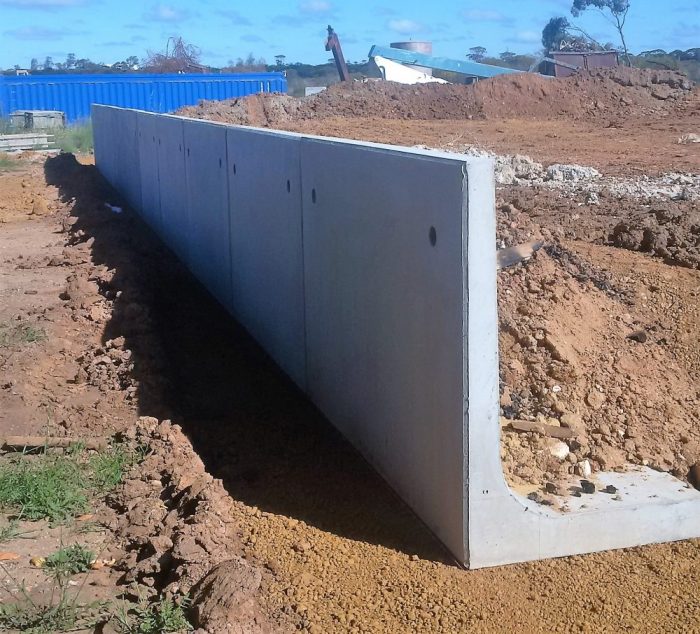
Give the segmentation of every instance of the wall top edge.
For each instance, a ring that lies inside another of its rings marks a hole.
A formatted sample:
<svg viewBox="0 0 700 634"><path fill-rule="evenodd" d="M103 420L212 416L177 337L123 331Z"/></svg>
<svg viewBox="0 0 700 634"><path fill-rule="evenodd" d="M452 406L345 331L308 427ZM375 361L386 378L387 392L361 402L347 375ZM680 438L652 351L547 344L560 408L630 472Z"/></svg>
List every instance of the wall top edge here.
<svg viewBox="0 0 700 634"><path fill-rule="evenodd" d="M253 131L267 135L281 136L293 139L297 139L302 142L307 141L320 142L334 145L353 146L385 151L399 152L405 154L449 161L457 164L470 166L493 166L496 160L489 156L474 156L434 149L421 148L354 140L338 137L330 137L318 135L312 135L260 127L239 125L169 114L161 114L126 108L94 104L93 108L116 110L135 113L155 118L180 120L184 122L190 122L203 126L216 126L226 128Z"/></svg>

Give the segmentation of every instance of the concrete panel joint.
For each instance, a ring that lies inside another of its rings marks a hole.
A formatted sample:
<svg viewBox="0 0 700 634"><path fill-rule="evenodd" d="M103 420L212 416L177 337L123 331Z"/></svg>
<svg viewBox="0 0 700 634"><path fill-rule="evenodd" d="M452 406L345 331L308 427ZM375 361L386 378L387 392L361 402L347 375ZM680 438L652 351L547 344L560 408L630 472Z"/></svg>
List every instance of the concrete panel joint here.
<svg viewBox="0 0 700 634"><path fill-rule="evenodd" d="M96 161L100 171L185 263L221 304L229 310L351 443L355 445L462 564L474 568L700 536L700 494L669 475L645 469L599 474L600 483L615 485L621 500L606 496L569 500L569 513L551 510L512 492L504 481L499 452L498 355L493 164L488 159L225 125L97 105L93 109Z"/></svg>

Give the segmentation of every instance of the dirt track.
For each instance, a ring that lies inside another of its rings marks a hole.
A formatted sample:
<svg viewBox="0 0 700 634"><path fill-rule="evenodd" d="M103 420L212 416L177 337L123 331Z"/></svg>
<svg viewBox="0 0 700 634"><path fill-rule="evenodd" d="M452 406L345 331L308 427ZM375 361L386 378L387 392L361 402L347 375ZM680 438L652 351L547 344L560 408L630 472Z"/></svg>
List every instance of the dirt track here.
<svg viewBox="0 0 700 634"><path fill-rule="evenodd" d="M19 317L43 324L49 338L0 361L0 433L15 428L42 431L48 422L55 431L99 435L129 428L141 414L180 423L207 471L221 480L229 498L203 475L186 439L164 427L163 449L124 494L150 509L148 500L180 495L190 464L205 482L200 513L211 507L213 515L191 515L186 497L172 534L185 566L195 576L222 557L241 555L264 571L261 589L252 595L276 629L300 629L312 632L700 632L700 544L699 540L480 571L458 569L433 537L256 346L128 210L117 216L103 206L119 202L100 182L94 168L62 157L0 176L0 282L0 321ZM499 231L510 230L514 241L542 231L579 258L570 293L602 319L589 342L600 356L606 350L597 339L614 336L634 354L650 354L648 361L676 382L683 373L689 377L674 394L697 399L700 271L667 265L662 258L603 245L614 224L629 215L630 201L584 208L551 192L509 186L499 191ZM443 145L450 123L386 122L382 133L378 121L329 119L295 124L299 129L410 144ZM557 139L534 157L547 162L571 162L574 145L586 156L604 136L561 121ZM634 152L642 169L667 171L647 140L631 129L625 129L625 148L595 166L628 175L623 156ZM124 552L121 571L160 587L172 582L153 558L143 557L141 567ZM627 341L621 306L645 323L655 341L665 339L664 347L637 349ZM668 139L659 152L683 154L674 169L699 172L695 147L677 145L675 122L663 120ZM201 531L200 538L220 540L207 557L187 564L187 530ZM114 530L136 555L142 530L161 531L159 523L138 527L129 519ZM494 128L518 129L526 143L537 145L544 123L501 121ZM524 267L501 279L501 289L528 293ZM179 474L152 499L145 493L154 472ZM235 535L223 538L206 527L218 525L221 508L234 519ZM120 361L115 372L103 370L106 341L116 341ZM638 375L644 391L659 391L648 415L671 403L652 381ZM552 255L545 254L527 267L552 276ZM517 152L520 142L503 133L503 151ZM548 302L544 288L531 294L537 310ZM454 124L475 127L478 141L489 136L482 122ZM684 133L698 128L697 114L681 122ZM573 269L555 270L558 285ZM692 211L691 202L673 203L685 213ZM588 355L585 359L603 367L605 358ZM567 130L582 134L569 144ZM513 359L530 353L511 349ZM567 310L557 322L566 328ZM697 401L683 404L697 412ZM664 429L649 428L654 437ZM571 222L572 209L581 217Z"/></svg>

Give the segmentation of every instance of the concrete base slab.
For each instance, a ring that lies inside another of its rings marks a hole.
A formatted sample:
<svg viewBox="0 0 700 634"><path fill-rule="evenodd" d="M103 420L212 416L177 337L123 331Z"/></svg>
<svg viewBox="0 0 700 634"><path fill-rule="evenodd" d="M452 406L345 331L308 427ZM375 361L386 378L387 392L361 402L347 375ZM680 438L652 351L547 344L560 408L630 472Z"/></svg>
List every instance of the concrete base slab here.
<svg viewBox="0 0 700 634"><path fill-rule="evenodd" d="M135 148L117 138L136 121L139 143L154 143L151 122L123 109L95 106L93 119L98 167L112 184L132 197L138 181L140 214L157 219L156 200L160 200L160 234L225 306L229 308L345 436L354 444L463 564L473 568L700 536L700 494L671 476L646 469L597 475L598 487L613 485L618 491L570 498L566 514L538 504L510 490L503 479L500 457L498 327L496 296L495 191L493 164L485 159L372 144L220 125L160 115L156 116L157 170L142 165L155 155L148 147ZM139 180L127 172L138 169Z"/></svg>

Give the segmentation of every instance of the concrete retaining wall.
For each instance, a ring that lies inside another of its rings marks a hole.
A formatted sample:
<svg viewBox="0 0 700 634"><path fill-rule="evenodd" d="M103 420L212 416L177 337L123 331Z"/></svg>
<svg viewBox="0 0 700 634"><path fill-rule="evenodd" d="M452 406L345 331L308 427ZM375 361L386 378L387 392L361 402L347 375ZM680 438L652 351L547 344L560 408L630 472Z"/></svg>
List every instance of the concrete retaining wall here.
<svg viewBox="0 0 700 634"><path fill-rule="evenodd" d="M700 535L700 495L670 476L645 469L635 474L600 474L601 482L618 487L621 502L604 495L581 501L572 497L570 514L557 513L514 494L504 483L499 457L498 378L494 188L493 164L486 159L232 126L95 105L93 112L96 161L103 174L339 429L361 451L462 564L478 567Z"/></svg>

